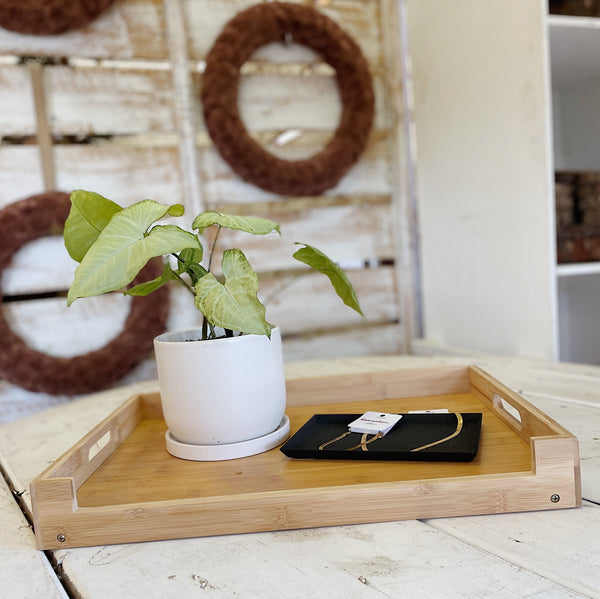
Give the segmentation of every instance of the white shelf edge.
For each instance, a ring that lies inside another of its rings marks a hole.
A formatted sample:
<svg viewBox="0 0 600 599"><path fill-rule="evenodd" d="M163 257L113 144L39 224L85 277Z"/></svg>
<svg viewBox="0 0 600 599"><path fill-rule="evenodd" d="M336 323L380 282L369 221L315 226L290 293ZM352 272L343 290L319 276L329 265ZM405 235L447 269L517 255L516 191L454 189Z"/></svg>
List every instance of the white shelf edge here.
<svg viewBox="0 0 600 599"><path fill-rule="evenodd" d="M600 274L600 262L585 262L581 263L558 264L556 267L556 273L557 277L562 277L597 274Z"/></svg>
<svg viewBox="0 0 600 599"><path fill-rule="evenodd" d="M571 27L569 28L594 29L600 29L600 18L594 17L579 16L557 15L551 14L547 16L547 23L550 27L563 28Z"/></svg>

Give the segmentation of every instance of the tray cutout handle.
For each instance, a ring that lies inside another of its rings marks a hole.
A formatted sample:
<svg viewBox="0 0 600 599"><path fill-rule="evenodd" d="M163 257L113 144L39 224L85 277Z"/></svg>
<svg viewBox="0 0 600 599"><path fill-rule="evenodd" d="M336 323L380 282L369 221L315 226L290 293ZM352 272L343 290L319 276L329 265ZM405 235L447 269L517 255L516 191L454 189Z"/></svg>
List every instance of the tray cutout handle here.
<svg viewBox="0 0 600 599"><path fill-rule="evenodd" d="M107 417L53 463L33 481L57 478L72 478L76 489L80 487L95 470L116 450L119 445L132 431L142 419L143 400L140 395L135 395L120 406L117 410Z"/></svg>
<svg viewBox="0 0 600 599"><path fill-rule="evenodd" d="M142 418L143 402L141 395L132 397L110 416L108 417L83 438L80 443L80 455L81 465L85 465L86 475L82 482L94 471L116 450L119 445L135 428ZM77 480L76 487L78 488L81 483Z"/></svg>
<svg viewBox="0 0 600 599"><path fill-rule="evenodd" d="M107 457L110 456L119 444L120 436L117 423L113 422L105 422L103 426L94 432L84 443L81 449L81 457L83 469L85 472L85 478L80 482L76 480L77 489L83 481L104 462Z"/></svg>
<svg viewBox="0 0 600 599"><path fill-rule="evenodd" d="M497 393L494 393L492 399L495 409L502 414L503 418L508 421L513 428L520 431L523 425L522 418L520 411Z"/></svg>
<svg viewBox="0 0 600 599"><path fill-rule="evenodd" d="M120 441L120 432L117 423L109 421L103 423L101 427L88 433L78 444L61 457L56 467L46 471L40 476L46 478L69 477L73 478L75 489L79 488L96 469L113 453Z"/></svg>
<svg viewBox="0 0 600 599"><path fill-rule="evenodd" d="M95 456L99 454L110 442L112 439L112 430L109 430L92 445L89 447L88 454L88 462L92 462Z"/></svg>

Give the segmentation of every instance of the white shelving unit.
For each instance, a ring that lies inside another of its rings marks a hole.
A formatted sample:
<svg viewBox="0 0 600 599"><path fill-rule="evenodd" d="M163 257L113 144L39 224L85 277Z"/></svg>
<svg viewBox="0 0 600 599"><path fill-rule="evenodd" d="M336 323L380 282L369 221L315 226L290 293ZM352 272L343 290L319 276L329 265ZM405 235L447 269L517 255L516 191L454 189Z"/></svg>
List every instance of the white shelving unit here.
<svg viewBox="0 0 600 599"><path fill-rule="evenodd" d="M553 157L555 170L590 171L600 171L600 19L584 17L549 15L547 19L552 93ZM600 262L575 264L561 264L556 267L558 311L559 360L600 364Z"/></svg>
<svg viewBox="0 0 600 599"><path fill-rule="evenodd" d="M588 275L600 274L600 262L586 262L582 263L576 263L558 264L556 268L556 273L558 278L565 277Z"/></svg>
<svg viewBox="0 0 600 599"><path fill-rule="evenodd" d="M416 149L416 184L419 213L424 336L430 344L499 353L600 364L600 264L556 265L555 170L600 171L600 19L548 15L547 0L456 0L448 3L437 0L406 0L409 50L412 63Z"/></svg>

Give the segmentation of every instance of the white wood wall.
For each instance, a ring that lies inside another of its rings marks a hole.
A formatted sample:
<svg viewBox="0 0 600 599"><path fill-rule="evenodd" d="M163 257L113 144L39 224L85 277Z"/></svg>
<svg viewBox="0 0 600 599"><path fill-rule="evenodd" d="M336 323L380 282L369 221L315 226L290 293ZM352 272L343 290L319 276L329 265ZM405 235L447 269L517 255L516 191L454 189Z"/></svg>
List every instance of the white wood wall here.
<svg viewBox="0 0 600 599"><path fill-rule="evenodd" d="M376 95L376 120L365 154L336 187L320 197L281 198L240 181L214 149L203 125L199 95L205 56L226 21L255 2L235 0L118 0L104 15L83 30L56 37L24 36L0 29L0 207L46 189L91 189L125 205L143 198L184 203L189 217L206 208L270 217L282 223L283 238L277 240L230 235L230 240L241 243L260 275L267 296L282 282L284 290L268 308L267 317L283 328L286 358L405 352L414 333L412 250L404 146L398 3L394 0L324 0L310 2L339 23L360 45L371 67ZM305 47L274 44L262 49L246 64L240 90L242 115L249 130L272 152L292 158L310 155L319 150L337 125L340 107L332 71ZM3 308L14 328L33 346L53 354L72 355L103 345L120 327L127 310L126 297L86 299L67 311L62 298L39 301L5 302ZM5 297L67 289L74 270L58 238L32 243L19 253L1 280ZM345 308L317 276L302 276L290 258L295 240L314 244L347 268L367 316L364 321ZM198 316L180 294L173 293L170 329L197 324ZM285 145L275 145L279 133L296 128L301 134Z"/></svg>

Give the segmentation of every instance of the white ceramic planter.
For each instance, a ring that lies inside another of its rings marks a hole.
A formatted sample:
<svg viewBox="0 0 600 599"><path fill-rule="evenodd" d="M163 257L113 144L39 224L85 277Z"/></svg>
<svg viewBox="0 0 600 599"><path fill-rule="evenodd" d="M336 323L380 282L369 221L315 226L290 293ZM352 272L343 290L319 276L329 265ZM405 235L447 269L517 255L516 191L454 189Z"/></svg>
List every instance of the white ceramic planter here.
<svg viewBox="0 0 600 599"><path fill-rule="evenodd" d="M270 338L259 335L248 335L204 341L200 340L200 330L166 333L155 338L154 342L163 412L169 431L167 435L167 448L172 454L188 459L227 459L264 451L274 446L282 435L276 433L282 430L286 401L280 331L275 327ZM264 449L260 439L268 436L270 447Z"/></svg>

